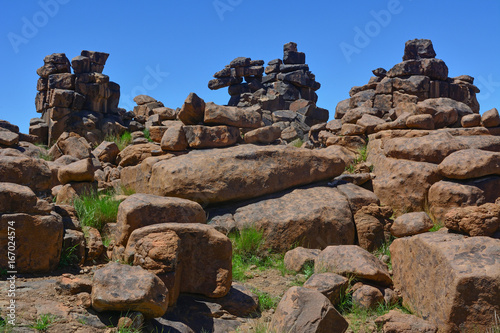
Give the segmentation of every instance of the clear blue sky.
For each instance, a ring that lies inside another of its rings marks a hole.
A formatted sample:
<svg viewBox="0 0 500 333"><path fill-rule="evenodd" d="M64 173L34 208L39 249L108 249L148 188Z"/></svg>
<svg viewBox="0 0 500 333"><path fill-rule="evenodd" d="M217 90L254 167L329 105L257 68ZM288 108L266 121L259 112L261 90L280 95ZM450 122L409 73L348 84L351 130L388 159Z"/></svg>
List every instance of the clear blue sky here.
<svg viewBox="0 0 500 333"><path fill-rule="evenodd" d="M426 0L303 1L224 0L140 1L109 0L103 1L51 0L27 1L3 1L0 17L2 79L0 83L0 117L20 126L21 130L28 133L29 118L38 117L34 105L37 78L36 69L43 65L44 55L63 51L70 60L85 49L110 53L104 72L111 80L120 84L122 96L120 106L131 110L133 93L143 91L173 108L179 107L191 91L208 101L224 104L230 99L226 88L212 92L206 87L213 74L235 57L244 56L267 61L282 57L282 44L291 41L298 43L299 51L306 52L306 61L322 86L318 93L318 105L329 109L332 118L337 102L348 97L348 91L352 86L365 84L371 76L371 70L380 67L389 68L401 61L405 41L416 38L432 39L438 57L448 64L450 77L466 74L473 76L482 92L478 96L482 112L494 107L500 107L500 68L499 64L500 44L500 1L463 1L457 0L435 1ZM342 51L348 44L357 50L349 55ZM155 79L149 76L151 71L158 72ZM364 39L360 36L359 31L368 32Z"/></svg>

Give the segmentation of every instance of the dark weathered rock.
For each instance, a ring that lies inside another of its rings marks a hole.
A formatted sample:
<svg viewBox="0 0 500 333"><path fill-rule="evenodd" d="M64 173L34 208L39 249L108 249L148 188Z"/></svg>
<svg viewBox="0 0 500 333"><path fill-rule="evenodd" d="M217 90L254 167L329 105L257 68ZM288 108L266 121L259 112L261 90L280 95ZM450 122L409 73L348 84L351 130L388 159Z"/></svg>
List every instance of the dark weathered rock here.
<svg viewBox="0 0 500 333"><path fill-rule="evenodd" d="M191 125L183 127L187 142L191 148L196 148L200 149L205 148L217 148L230 146L236 143L240 136L240 132L238 128L229 126L215 126L211 127L200 125Z"/></svg>
<svg viewBox="0 0 500 333"><path fill-rule="evenodd" d="M378 204L373 203L360 209L355 213L354 218L359 246L364 249L371 252L382 246L385 242L385 230L389 227L390 221L389 219L393 213L391 208L387 206L383 207L379 207Z"/></svg>
<svg viewBox="0 0 500 333"><path fill-rule="evenodd" d="M279 303L271 322L271 328L279 332L302 333L318 333L327 332L342 333L346 331L348 324L346 320L340 315L327 298L317 291L300 287L291 287L285 294Z"/></svg>
<svg viewBox="0 0 500 333"><path fill-rule="evenodd" d="M365 284L358 288L353 292L352 297L353 305L359 308L364 309L376 309L379 305L384 303L384 297L382 293L378 288Z"/></svg>
<svg viewBox="0 0 500 333"><path fill-rule="evenodd" d="M333 305L337 305L340 300L342 293L345 293L348 286L349 281L346 277L333 273L315 273L304 283L303 287L319 291L328 298Z"/></svg>
<svg viewBox="0 0 500 333"><path fill-rule="evenodd" d="M76 162L60 167L58 173L58 179L61 184L66 184L70 182L90 182L94 181L94 168L91 159L83 159Z"/></svg>
<svg viewBox="0 0 500 333"><path fill-rule="evenodd" d="M163 282L155 275L139 267L120 264L115 262L112 262L95 272L93 280L92 295L92 308L99 312L108 311L140 311L145 317L152 318L164 316L168 306L167 300L168 296L168 291Z"/></svg>
<svg viewBox="0 0 500 333"><path fill-rule="evenodd" d="M427 39L413 39L415 40L410 40L405 43L405 48L404 52L403 61L407 60L411 60L415 59L416 60L424 58L435 58L436 54L433 48L432 41Z"/></svg>
<svg viewBox="0 0 500 333"><path fill-rule="evenodd" d="M256 128L261 126L261 115L257 111L249 109L227 106L221 106L211 102L206 103L204 114L204 124L235 126L239 128Z"/></svg>
<svg viewBox="0 0 500 333"><path fill-rule="evenodd" d="M232 275L232 247L231 242L226 236L215 230L212 226L196 223L164 223L147 226L137 229L130 235L124 255L124 260L154 271L165 283L169 291L169 304L174 304L180 292L202 294L208 297L219 298L227 295L231 287ZM177 237L172 237L172 232L176 234Z"/></svg>
<svg viewBox="0 0 500 333"><path fill-rule="evenodd" d="M35 159L27 157L16 150L2 149L0 152L0 181L5 182L9 182L27 186L31 188L34 192L46 191L51 188L53 176L51 171L46 161L39 159Z"/></svg>
<svg viewBox="0 0 500 333"><path fill-rule="evenodd" d="M308 249L301 247L296 248L286 252L284 259L285 267L289 270L297 272L301 272L307 265L314 266L314 262L317 256L321 251L318 249Z"/></svg>
<svg viewBox="0 0 500 333"><path fill-rule="evenodd" d="M184 103L179 112L178 117L184 124L189 125L196 125L203 122L204 115L205 109L205 104L204 100L199 97L194 93L190 93L186 99Z"/></svg>
<svg viewBox="0 0 500 333"><path fill-rule="evenodd" d="M496 175L500 174L500 153L486 151L478 149L465 149L452 153L441 162L439 166L439 170L442 175L448 178L457 179L464 179L477 178L489 175ZM467 161L467 163L463 163L463 161Z"/></svg>
<svg viewBox="0 0 500 333"><path fill-rule="evenodd" d="M269 144L275 141L280 138L282 132L280 128L276 126L267 126L265 127L261 127L245 133L244 138L245 143L252 144Z"/></svg>
<svg viewBox="0 0 500 333"><path fill-rule="evenodd" d="M298 149L294 147L242 145L235 147L215 150L193 151L188 154L157 163L153 166L151 178L149 182L149 191L158 195L184 197L198 202L209 203L246 199L280 191L291 187L331 178L336 176L343 172L346 163L338 157L339 149L334 147L318 150Z"/></svg>
<svg viewBox="0 0 500 333"><path fill-rule="evenodd" d="M481 120L484 127L495 127L500 126L500 116L497 109L493 108L483 113Z"/></svg>
<svg viewBox="0 0 500 333"><path fill-rule="evenodd" d="M429 322L418 317L417 316L403 313L396 310L390 310L388 313L375 319L375 323L380 326L382 326L382 331L385 333L437 333L437 327Z"/></svg>
<svg viewBox="0 0 500 333"><path fill-rule="evenodd" d="M411 236L422 233L426 232L432 228L434 224L427 214L424 212L415 212L411 213L404 214L395 219L390 229L391 234L396 237L402 237Z"/></svg>
<svg viewBox="0 0 500 333"><path fill-rule="evenodd" d="M487 237L467 237L462 235L436 232L397 239L393 242L390 248L392 257L394 286L401 291L404 304L416 315L426 318L444 332L453 332L481 330L490 328L493 321L494 311L500 309L500 240Z"/></svg>
<svg viewBox="0 0 500 333"><path fill-rule="evenodd" d="M131 233L136 229L155 224L171 222L184 223L206 223L206 218L205 213L201 206L197 203L189 200L178 198L161 197L148 194L142 194L138 193L130 196L119 205L117 219L117 231L115 241L115 248L120 246L125 247Z"/></svg>
<svg viewBox="0 0 500 333"><path fill-rule="evenodd" d="M315 263L315 271L320 272L322 271L331 272L342 275L347 275L351 274L359 278L375 282L387 286L391 286L392 282L386 267L382 262L373 255L360 247L355 245L340 245L336 246L329 246L322 251L318 256Z"/></svg>
<svg viewBox="0 0 500 333"><path fill-rule="evenodd" d="M162 150L169 151L182 151L188 149L188 144L184 130L184 126L180 123L175 125L169 126L168 128L164 133L161 140L161 146Z"/></svg>
<svg viewBox="0 0 500 333"><path fill-rule="evenodd" d="M500 229L500 205L491 203L487 203L481 206L461 207L455 208L451 210L445 215L444 224L448 229L472 236L493 236L496 231Z"/></svg>

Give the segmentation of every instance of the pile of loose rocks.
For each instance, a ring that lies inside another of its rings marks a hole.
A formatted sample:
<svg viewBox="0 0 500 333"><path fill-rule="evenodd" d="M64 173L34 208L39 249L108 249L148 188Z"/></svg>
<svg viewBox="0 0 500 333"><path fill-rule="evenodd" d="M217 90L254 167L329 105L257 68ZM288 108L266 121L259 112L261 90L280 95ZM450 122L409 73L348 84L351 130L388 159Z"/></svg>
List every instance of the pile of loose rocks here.
<svg viewBox="0 0 500 333"><path fill-rule="evenodd" d="M82 51L80 56L74 57L70 62L64 53L55 53L44 57L44 65L38 69L37 73L40 77L37 83L38 92L35 99L36 111L42 114L41 118L35 118L30 121L29 133L37 137L35 141L46 144L55 142L64 131L72 131L78 133L94 143L103 139L106 134L113 133L120 133L124 131L124 126L121 114L125 111L118 108L120 93L120 86L114 82L110 81L108 76L102 73L109 54L101 52L89 51Z"/></svg>
<svg viewBox="0 0 500 333"><path fill-rule="evenodd" d="M306 141L308 132L311 126L327 121L329 117L328 110L317 107L316 103L318 99L316 92L321 86L315 79L315 75L309 71L309 67L305 62L305 53L297 51L297 43L290 42L284 45L284 52L283 59L277 59L269 61L268 66L264 69L264 61L241 57L235 59L222 70L214 74L215 79L211 80L208 85L210 89L218 89L229 86L228 91L231 97L227 105L245 107L256 106L259 110L266 125L276 124L284 133L284 139L289 142L298 138Z"/></svg>

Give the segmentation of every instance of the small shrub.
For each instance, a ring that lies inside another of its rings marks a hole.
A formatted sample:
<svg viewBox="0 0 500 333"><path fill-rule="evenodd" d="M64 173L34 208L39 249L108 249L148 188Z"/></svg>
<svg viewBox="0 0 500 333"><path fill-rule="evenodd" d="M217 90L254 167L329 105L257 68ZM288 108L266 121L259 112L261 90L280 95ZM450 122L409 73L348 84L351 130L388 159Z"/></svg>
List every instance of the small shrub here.
<svg viewBox="0 0 500 333"><path fill-rule="evenodd" d="M295 147L299 148L303 145L304 141L300 138L296 139L294 141L290 142L290 146L291 145Z"/></svg>
<svg viewBox="0 0 500 333"><path fill-rule="evenodd" d="M78 256L76 255L76 251L79 244L75 244L74 246L67 248L62 251L58 267L60 268L73 265L78 260Z"/></svg>
<svg viewBox="0 0 500 333"><path fill-rule="evenodd" d="M277 298L272 296L265 292L262 292L256 289L251 290L258 296L259 304L259 310L262 312L271 309L275 309L280 301Z"/></svg>
<svg viewBox="0 0 500 333"><path fill-rule="evenodd" d="M47 330L53 323L57 321L57 317L51 314L41 314L37 319L35 323L28 327L36 330L40 332L43 332Z"/></svg>
<svg viewBox="0 0 500 333"><path fill-rule="evenodd" d="M357 165L363 162L366 162L368 153L367 150L367 145L364 145L364 146L358 149L358 152L356 157L354 161L350 164L345 167L345 172L352 173L354 173ZM370 168L371 172L373 170L373 166L371 166Z"/></svg>
<svg viewBox="0 0 500 333"><path fill-rule="evenodd" d="M120 151L122 150L131 143L132 139L131 133L127 131L126 131L121 135L108 135L105 137L105 141L115 142L117 145Z"/></svg>
<svg viewBox="0 0 500 333"><path fill-rule="evenodd" d="M95 228L101 232L105 224L116 222L117 215L120 202L113 198L114 193L109 192L104 194L93 193L85 195L85 193L73 201L73 203L76 210L82 226L89 226Z"/></svg>
<svg viewBox="0 0 500 333"><path fill-rule="evenodd" d="M440 223L435 223L433 227L428 231L431 232L435 232L439 230L445 226Z"/></svg>
<svg viewBox="0 0 500 333"><path fill-rule="evenodd" d="M144 136L148 141L149 142L153 142L153 141L150 137L150 131L147 129L145 129L143 130Z"/></svg>
<svg viewBox="0 0 500 333"><path fill-rule="evenodd" d="M255 254L258 254L260 248L264 241L263 236L263 232L259 231L254 228L247 228L236 234L232 237L233 247L233 253L235 253L245 257L250 257Z"/></svg>

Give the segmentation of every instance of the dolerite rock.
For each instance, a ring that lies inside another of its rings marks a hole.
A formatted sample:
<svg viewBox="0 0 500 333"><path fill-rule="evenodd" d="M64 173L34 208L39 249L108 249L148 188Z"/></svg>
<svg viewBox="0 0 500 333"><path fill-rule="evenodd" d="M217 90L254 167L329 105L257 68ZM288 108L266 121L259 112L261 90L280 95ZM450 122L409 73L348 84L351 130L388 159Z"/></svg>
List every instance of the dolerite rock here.
<svg viewBox="0 0 500 333"><path fill-rule="evenodd" d="M245 143L250 144L269 144L275 141L280 138L282 132L280 128L276 126L268 126L264 127L261 127L245 133L244 138Z"/></svg>
<svg viewBox="0 0 500 333"><path fill-rule="evenodd" d="M414 59L431 58L435 58L436 54L433 47L432 41L425 39L413 39L415 40L410 40L405 43L405 48L404 52L403 61L408 60Z"/></svg>
<svg viewBox="0 0 500 333"><path fill-rule="evenodd" d="M0 219L0 239L4 240L6 246L8 238L12 236L13 227L15 231L15 259L14 266L10 266L7 246L0 248L0 267L9 270L14 270L20 273L45 273L56 269L60 259L63 239L63 224L58 214L51 214L51 205L42 210L42 200L39 205L34 192L27 187L15 184L0 183L0 199L2 199Z"/></svg>
<svg viewBox="0 0 500 333"><path fill-rule="evenodd" d="M93 280L92 292L91 296L93 309L99 312L108 311L138 311L148 318L154 318L163 316L167 310L168 304L167 300L169 292L162 281L154 274L136 266L130 266L112 262L95 272Z"/></svg>
<svg viewBox="0 0 500 333"><path fill-rule="evenodd" d="M144 143L140 144L129 145L125 148L117 155L116 162L119 166L123 167L132 166L139 164L147 158L152 156L161 154L160 146L152 143Z"/></svg>
<svg viewBox="0 0 500 333"><path fill-rule="evenodd" d="M19 134L16 133L0 127L0 147L13 147L18 145L19 141Z"/></svg>
<svg viewBox="0 0 500 333"><path fill-rule="evenodd" d="M103 141L92 151L92 155L98 158L101 162L114 164L116 160L116 158L120 151L118 147L115 142Z"/></svg>
<svg viewBox="0 0 500 333"><path fill-rule="evenodd" d="M301 247L296 248L286 252L284 259L286 269L297 272L300 272L308 265L314 266L314 262L317 256L321 251L318 249L308 249Z"/></svg>
<svg viewBox="0 0 500 333"><path fill-rule="evenodd" d="M206 204L226 201L247 199L280 191L295 186L302 185L332 178L342 173L346 163L338 157L340 151L338 147L331 147L319 150L299 149L294 147L242 145L236 147L214 150L194 151L171 160L164 160L154 165L148 187L150 192L157 195L182 197Z"/></svg>
<svg viewBox="0 0 500 333"><path fill-rule="evenodd" d="M493 108L483 113L481 120L484 127L495 127L500 126L500 116L497 109Z"/></svg>
<svg viewBox="0 0 500 333"><path fill-rule="evenodd" d="M438 164L442 162L447 156L457 151L469 148L468 146L460 141L450 134L445 132L446 133L436 133L427 135L422 137L404 138L394 138L384 141L384 154L388 157L411 160L421 162L426 162Z"/></svg>
<svg viewBox="0 0 500 333"><path fill-rule="evenodd" d="M494 312L499 312L500 306L500 240L487 237L468 237L461 235L438 232L421 234L411 237L398 239L393 242L390 248L393 266L393 276L395 288L399 289L403 298L403 304L409 308L413 313L428 320L444 332L453 332L483 330L490 328L493 321Z"/></svg>
<svg viewBox="0 0 500 333"><path fill-rule="evenodd" d="M41 192L49 190L51 188L53 176L48 164L45 160L30 158L16 150L10 149L0 149L0 181L5 182L9 182L27 186L36 192Z"/></svg>
<svg viewBox="0 0 500 333"><path fill-rule="evenodd" d="M376 309L379 305L384 303L384 297L381 291L376 287L365 284L355 290L352 295L352 299L353 305L361 309Z"/></svg>
<svg viewBox="0 0 500 333"><path fill-rule="evenodd" d="M477 114L471 114L465 116L461 119L461 123L462 127L467 128L471 127L475 127L480 126L481 122L481 115Z"/></svg>
<svg viewBox="0 0 500 333"><path fill-rule="evenodd" d="M473 112L469 106L461 102L459 102L449 98L431 98L418 103L417 105L417 109L420 114L430 114L432 117L436 128L440 128L453 125L456 123L460 124L461 118L466 115L473 114Z"/></svg>
<svg viewBox="0 0 500 333"><path fill-rule="evenodd" d="M432 130L435 128L434 121L432 115L428 114L423 114L419 115L414 115L409 117L406 121L406 126L409 128L415 129Z"/></svg>
<svg viewBox="0 0 500 333"><path fill-rule="evenodd" d="M91 158L83 159L79 161L60 167L58 173L58 178L61 184L66 184L70 182L90 182L94 181L94 169Z"/></svg>
<svg viewBox="0 0 500 333"><path fill-rule="evenodd" d="M272 249L276 251L285 252L295 245L311 248L322 249L329 245L354 244L354 225L352 219L352 214L347 201L337 190L327 187L312 187L296 189L291 192L280 195L270 199L266 199L238 208L233 216L237 228L241 230L252 227L263 232L264 243L260 245L262 249ZM299 210L292 207L303 207Z"/></svg>
<svg viewBox="0 0 500 333"><path fill-rule="evenodd" d="M444 225L449 229L457 232L464 233L471 236L492 236L496 231L500 229L500 205L492 203L487 203L480 206L475 206L454 208L446 214L444 221Z"/></svg>
<svg viewBox="0 0 500 333"><path fill-rule="evenodd" d="M211 127L200 125L187 125L183 127L189 147L198 149L207 148L219 148L234 145L240 137L240 132L238 128L229 126L215 126Z"/></svg>
<svg viewBox="0 0 500 333"><path fill-rule="evenodd" d="M130 235L124 255L124 260L135 265L140 265L147 269L152 269L165 283L169 291L169 304L174 304L180 292L200 294L208 297L219 298L227 295L231 287L232 275L232 246L229 238L217 231L212 226L195 223L163 223L148 226L137 229Z"/></svg>
<svg viewBox="0 0 500 333"><path fill-rule="evenodd" d="M464 179L477 178L489 175L496 175L500 174L500 153L486 151L478 149L468 149L464 150L458 151L450 155L441 162L439 166L440 173L447 178L458 179ZM463 161L467 161L467 163L463 163Z"/></svg>
<svg viewBox="0 0 500 333"><path fill-rule="evenodd" d="M179 120L181 120L184 124L189 125L196 125L203 122L205 109L205 103L203 99L202 99L194 93L190 93L186 99L178 115Z"/></svg>
<svg viewBox="0 0 500 333"><path fill-rule="evenodd" d="M356 212L354 216L354 219L356 227L357 237L359 246L364 249L371 252L377 249L386 242L385 232L390 226L390 219L393 213L392 208L387 206L381 207L373 203L363 207Z"/></svg>
<svg viewBox="0 0 500 333"><path fill-rule="evenodd" d="M391 234L395 237L402 237L411 236L422 233L426 232L432 228L434 224L428 215L424 212L415 212L411 213L404 214L395 219L390 229Z"/></svg>
<svg viewBox="0 0 500 333"><path fill-rule="evenodd" d="M204 114L204 122L205 124L234 126L240 128L256 128L261 126L261 116L258 112L254 110L228 106L221 106L211 102L206 103Z"/></svg>
<svg viewBox="0 0 500 333"><path fill-rule="evenodd" d="M291 287L285 294L281 300L274 314L270 325L272 329L278 332L303 333L338 333L342 333L346 331L348 327L348 323L337 311L326 297L317 291L301 287Z"/></svg>
<svg viewBox="0 0 500 333"><path fill-rule="evenodd" d="M395 65L387 72L387 76L391 78L396 77L403 77L413 75L421 75L430 77L431 79L442 80L447 80L448 76L448 68L443 60L432 58L427 58L423 59L417 60L412 59L404 61Z"/></svg>
<svg viewBox="0 0 500 333"><path fill-rule="evenodd" d="M360 279L371 281L386 286L390 286L392 282L386 266L372 254L358 246L354 245L340 245L336 246L329 246L322 251L318 256L315 263L315 272L331 272L342 275L353 275Z"/></svg>
<svg viewBox="0 0 500 333"><path fill-rule="evenodd" d="M49 154L56 159L64 155L69 155L77 158L82 159L90 157L91 147L87 140L76 133L70 132L63 132L59 137L56 143L52 147L49 151Z"/></svg>
<svg viewBox="0 0 500 333"><path fill-rule="evenodd" d="M428 197L428 202L430 207L430 211L435 220L444 223L445 216L448 211L456 207L473 206L478 206L488 202L494 203L498 196L498 188L500 185L500 176L490 176L466 181L458 181L444 180L433 184L429 190Z"/></svg>
<svg viewBox="0 0 500 333"><path fill-rule="evenodd" d="M128 239L133 231L142 227L155 224L171 222L186 223L206 223L206 217L203 208L197 203L189 200L178 198L161 197L153 195L137 193L130 196L120 204L118 208L117 223L115 238L115 245L114 253L120 253L119 248L126 246Z"/></svg>
<svg viewBox="0 0 500 333"><path fill-rule="evenodd" d="M349 281L346 277L333 273L315 273L304 283L303 287L321 292L325 296L328 298L333 305L337 305L340 300L341 294L346 292L348 285Z"/></svg>
<svg viewBox="0 0 500 333"><path fill-rule="evenodd" d="M425 320L416 316L400 312L397 310L390 310L388 313L375 319L375 323L380 327L381 325L383 333L437 333L437 327Z"/></svg>
<svg viewBox="0 0 500 333"><path fill-rule="evenodd" d="M354 214L363 207L368 205L373 204L379 205L379 200L376 195L372 192L367 190L366 189L351 183L337 185L336 187L347 199L351 208L351 210Z"/></svg>
<svg viewBox="0 0 500 333"><path fill-rule="evenodd" d="M157 102L157 100L150 96L146 95L136 95L138 96L134 97L133 101L137 103L137 105L142 105L153 102Z"/></svg>
<svg viewBox="0 0 500 333"><path fill-rule="evenodd" d="M180 123L169 127L164 133L161 140L161 146L162 150L167 151L182 151L187 149L188 144L184 130L184 126Z"/></svg>

